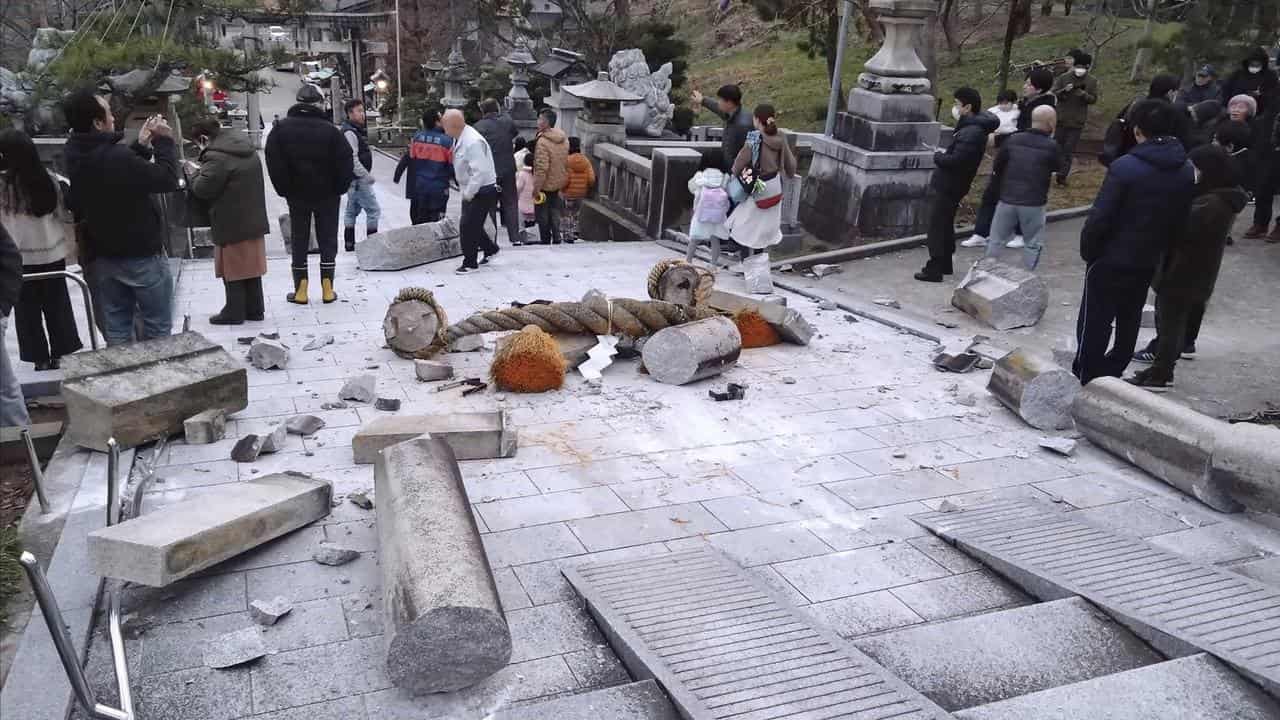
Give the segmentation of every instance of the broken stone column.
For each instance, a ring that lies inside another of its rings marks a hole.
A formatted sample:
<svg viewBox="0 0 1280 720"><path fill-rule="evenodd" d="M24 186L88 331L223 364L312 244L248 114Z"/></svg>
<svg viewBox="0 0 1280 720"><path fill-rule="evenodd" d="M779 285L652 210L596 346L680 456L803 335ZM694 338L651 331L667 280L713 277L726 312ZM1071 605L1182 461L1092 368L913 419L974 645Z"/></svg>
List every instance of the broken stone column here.
<svg viewBox="0 0 1280 720"><path fill-rule="evenodd" d="M1043 430L1070 428L1072 422L1071 413L1072 403L1080 389L1079 381L1069 372L1060 367L1050 359L1033 354L1019 347L998 360L995 364L987 388L999 401L1012 410L1031 426Z"/></svg>
<svg viewBox="0 0 1280 720"><path fill-rule="evenodd" d="M731 313L736 313L743 310L751 310L760 314L778 333L780 338L786 342L801 345L808 345L815 331L812 325L797 311L786 306L785 298L776 298L782 302L769 302L761 299L749 298L719 289L712 289L706 304L713 309Z"/></svg>
<svg viewBox="0 0 1280 720"><path fill-rule="evenodd" d="M1003 263L994 258L983 258L972 267L953 293L952 305L994 328L1000 330L1036 325L1048 307L1048 288L1045 281L1031 271Z"/></svg>
<svg viewBox="0 0 1280 720"><path fill-rule="evenodd" d="M387 672L394 685L415 694L455 691L475 684L504 667L511 657L511 640L493 578L453 452L444 440L422 438L390 446L378 459L375 468L376 509L382 579Z"/></svg>
<svg viewBox="0 0 1280 720"><path fill-rule="evenodd" d="M1224 487L1233 499L1250 510L1280 515L1280 484L1277 480L1280 473L1280 429L1249 423L1218 423L1211 469L1211 487ZM1209 503L1218 510L1223 508Z"/></svg>
<svg viewBox="0 0 1280 720"><path fill-rule="evenodd" d="M68 437L78 445L106 452L108 438L113 437L124 448L182 431L185 420L206 410L221 409L228 415L247 407L247 372L225 349L194 332L188 332L64 357L62 391L68 414Z"/></svg>
<svg viewBox="0 0 1280 720"><path fill-rule="evenodd" d="M375 462L379 452L388 447L424 435L443 440L450 445L455 457L459 460L493 459L514 456L518 444L516 430L506 424L505 413L500 410L495 412L461 413L438 415L416 415L379 417L363 425L352 440L353 457L356 464L370 464Z"/></svg>
<svg viewBox="0 0 1280 720"><path fill-rule="evenodd" d="M455 221L449 217L436 222L408 226L382 231L357 244L356 249L359 269L373 271L390 271L399 270L462 255L459 230Z"/></svg>
<svg viewBox="0 0 1280 720"><path fill-rule="evenodd" d="M441 335L441 329L445 323L436 305L420 299L399 299L391 303L384 317L383 326L384 338L390 348L402 357L414 357L443 342Z"/></svg>
<svg viewBox="0 0 1280 720"><path fill-rule="evenodd" d="M741 350L742 340L737 326L731 319L718 316L660 330L649 338L642 351L642 359L645 367L653 378L663 383L681 385L718 375L736 363Z"/></svg>
<svg viewBox="0 0 1280 720"><path fill-rule="evenodd" d="M330 509L330 482L299 473L288 472L210 488L199 497L158 508L143 515L90 533L88 543L90 564L95 574L156 587L164 586L244 552L326 516Z"/></svg>

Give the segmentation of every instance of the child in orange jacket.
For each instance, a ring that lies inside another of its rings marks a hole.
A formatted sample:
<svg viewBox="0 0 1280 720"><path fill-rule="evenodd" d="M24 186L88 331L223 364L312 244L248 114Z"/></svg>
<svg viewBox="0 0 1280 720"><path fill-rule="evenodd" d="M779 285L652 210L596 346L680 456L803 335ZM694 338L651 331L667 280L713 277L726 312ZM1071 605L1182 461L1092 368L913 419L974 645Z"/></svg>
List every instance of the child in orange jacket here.
<svg viewBox="0 0 1280 720"><path fill-rule="evenodd" d="M569 138L569 153L567 158L568 180L561 193L564 203L564 209L562 219L562 234L565 243L571 243L578 239L578 217L584 200L593 190L596 180L593 166L581 151L581 139L575 136Z"/></svg>

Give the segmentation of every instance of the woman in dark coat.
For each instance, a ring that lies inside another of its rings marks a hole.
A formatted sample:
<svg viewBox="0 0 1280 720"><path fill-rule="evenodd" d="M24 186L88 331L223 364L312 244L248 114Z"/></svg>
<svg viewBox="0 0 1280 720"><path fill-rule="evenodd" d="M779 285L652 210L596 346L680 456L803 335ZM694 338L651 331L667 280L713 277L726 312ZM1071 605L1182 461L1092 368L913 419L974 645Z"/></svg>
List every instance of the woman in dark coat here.
<svg viewBox="0 0 1280 720"><path fill-rule="evenodd" d="M226 301L222 311L210 317L210 324L235 325L249 321L263 321L265 312L261 278L266 272L265 236L269 231L265 202L265 189L262 165L248 137L238 132L223 131L215 120L196 122L191 133L192 140L202 147L198 169L189 181L189 189L195 197L208 203L214 245L215 275L224 281Z"/></svg>
<svg viewBox="0 0 1280 720"><path fill-rule="evenodd" d="M1247 195L1238 185L1229 154L1220 145L1201 146L1188 155L1197 175L1196 193L1185 226L1173 238L1151 285L1157 292L1156 307L1157 336L1146 349L1135 354L1134 360L1153 362L1151 367L1140 371L1130 380L1133 384L1150 388L1167 388L1172 384L1174 367L1180 356L1195 354L1195 341L1208 301L1212 295L1223 257L1228 234L1237 215L1247 204Z"/></svg>

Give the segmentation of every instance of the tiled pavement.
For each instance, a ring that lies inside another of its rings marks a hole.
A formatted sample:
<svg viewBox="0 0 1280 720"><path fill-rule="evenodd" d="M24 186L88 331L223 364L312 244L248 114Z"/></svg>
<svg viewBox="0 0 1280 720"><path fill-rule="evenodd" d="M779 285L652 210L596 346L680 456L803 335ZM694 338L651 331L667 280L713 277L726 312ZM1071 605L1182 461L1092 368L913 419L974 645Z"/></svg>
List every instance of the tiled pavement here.
<svg viewBox="0 0 1280 720"><path fill-rule="evenodd" d="M580 244L572 247L506 249L489 269L457 279L449 262L397 273L359 273L350 254L340 255L338 304L287 305L287 260L270 261L267 322L227 330L206 325L222 296L207 262L188 262L179 291L179 313L191 313L194 327L242 357L236 337L275 329L293 350L287 371L249 370L250 405L228 425L228 440L200 447L176 441L166 449L148 508L270 472L300 470L334 481L336 496L373 488L373 467L353 465L349 441L360 424L382 414L366 404L324 411L346 377L365 371L378 375L378 395L402 400L401 413L506 409L521 435L519 453L511 459L463 463L462 469L514 640L513 664L479 686L457 693L412 699L391 687L382 669L382 637L374 513L343 502L323 521L170 588L133 591L126 604L128 645L142 720L480 718L501 705L624 682L627 676L559 572L560 565L675 551L710 543L746 565L818 619L850 637L1027 602L1027 598L915 524L907 516L937 508L945 499L962 505L1000 497L1034 498L1197 558L1229 563L1276 583L1274 559L1243 565L1280 548L1277 534L1250 520L1224 519L1083 442L1073 458L1061 458L1037 447L1037 436L983 391L987 373L945 375L930 367L931 344L870 321L857 322L792 296L820 331L812 346L745 350L738 366L719 379L685 387L663 386L638 373L636 361L620 361L606 371L603 394L591 394L572 373L563 391L531 396L487 392L467 398L415 381L411 363L382 348L381 322L387 303L403 285L428 286L454 318L515 300L576 299L592 286L614 296L643 297L646 271L667 252L650 244ZM201 650L208 637L249 625L248 602L281 594L297 603L294 612L264 632L270 655L246 667L218 671L202 667ZM235 438L301 411L325 418L325 429L251 465L227 459ZM364 554L346 567L325 567L309 560L312 549L324 539L352 545ZM484 375L491 352L447 355L462 377ZM714 403L705 392L727 381L747 383L746 400ZM300 350L309 337L332 333L338 342L316 352ZM105 646L99 633L89 664L105 679Z"/></svg>

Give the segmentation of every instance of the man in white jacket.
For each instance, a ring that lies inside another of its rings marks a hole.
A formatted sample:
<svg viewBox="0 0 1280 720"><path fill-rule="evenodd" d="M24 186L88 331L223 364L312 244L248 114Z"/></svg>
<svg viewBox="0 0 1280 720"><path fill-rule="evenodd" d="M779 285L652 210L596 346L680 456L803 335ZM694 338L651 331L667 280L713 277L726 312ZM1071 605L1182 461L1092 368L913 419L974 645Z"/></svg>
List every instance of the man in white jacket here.
<svg viewBox="0 0 1280 720"><path fill-rule="evenodd" d="M464 275L479 269L479 264L487 264L490 258L499 252L497 244L490 239L485 229L485 221L493 213L499 193L491 148L481 134L465 122L465 118L460 110L450 109L441 117L444 131L454 140L453 161L455 176L462 195L462 214L460 224L461 243L464 259L456 274ZM484 253L483 260L477 262L477 256L482 249Z"/></svg>

